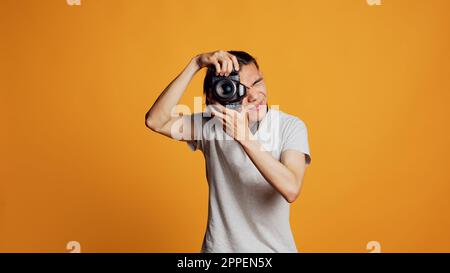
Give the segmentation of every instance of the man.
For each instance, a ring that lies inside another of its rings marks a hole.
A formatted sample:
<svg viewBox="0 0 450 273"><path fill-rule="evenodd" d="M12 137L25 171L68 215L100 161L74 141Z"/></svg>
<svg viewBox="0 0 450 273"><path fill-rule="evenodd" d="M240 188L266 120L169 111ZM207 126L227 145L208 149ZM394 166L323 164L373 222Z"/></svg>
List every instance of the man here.
<svg viewBox="0 0 450 273"><path fill-rule="evenodd" d="M306 126L300 119L275 109L268 109L266 86L257 62L250 54L240 51L220 51L196 55L178 76L163 91L146 115L146 125L154 131L169 137L186 141L193 151L200 149L205 156L207 178L209 186L209 202L208 223L201 251L206 252L297 252L289 221L290 204L296 200L300 191L306 167L310 162L310 157ZM206 66L208 70L204 82L204 91L208 107L206 112L182 116L172 116L171 111L178 103L194 74ZM241 110L230 109L217 102L211 91L213 87L211 83L212 76L229 76L233 70L239 72L240 83L246 88L246 96L241 100Z"/></svg>

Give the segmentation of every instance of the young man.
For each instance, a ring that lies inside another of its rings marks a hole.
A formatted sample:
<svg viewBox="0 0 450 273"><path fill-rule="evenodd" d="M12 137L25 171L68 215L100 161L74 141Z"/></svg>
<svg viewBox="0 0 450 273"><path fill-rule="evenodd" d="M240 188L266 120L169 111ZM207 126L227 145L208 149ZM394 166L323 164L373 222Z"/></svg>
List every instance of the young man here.
<svg viewBox="0 0 450 273"><path fill-rule="evenodd" d="M306 167L311 161L306 126L300 119L275 109L268 109L266 88L263 77L256 60L244 51L220 51L196 55L178 76L163 91L146 115L146 125L154 131L169 137L187 142L193 151L198 149L203 152L206 163L206 173L209 186L209 202L208 223L202 246L201 252L297 252L289 221L290 204L296 200L300 191ZM171 116L171 110L176 106L193 76L201 69L208 68L204 83L204 90L208 107L206 112L182 116ZM240 110L229 109L217 102L211 91L213 72L218 76L229 76L233 69L239 72L239 85L245 86L246 94L242 100Z"/></svg>

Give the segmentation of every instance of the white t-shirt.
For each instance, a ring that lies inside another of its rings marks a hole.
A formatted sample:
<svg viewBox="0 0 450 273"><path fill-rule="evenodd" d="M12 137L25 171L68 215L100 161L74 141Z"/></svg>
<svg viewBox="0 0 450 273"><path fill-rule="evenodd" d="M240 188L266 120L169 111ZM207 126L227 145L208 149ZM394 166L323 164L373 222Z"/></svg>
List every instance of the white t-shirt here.
<svg viewBox="0 0 450 273"><path fill-rule="evenodd" d="M295 243L290 226L290 205L276 189L265 179L238 142L227 135L215 118L204 117L201 113L194 113L196 139L187 142L193 151L198 149L202 151L205 159L207 180L209 185L209 202L207 227L203 241L201 252L230 253L255 252L259 253L268 252L298 252ZM307 129L303 121L298 118L275 109L269 109L259 126L258 130L254 133L266 151L270 151L278 161L282 151L290 149L300 151L306 155L306 163L310 164L311 160L308 141Z"/></svg>

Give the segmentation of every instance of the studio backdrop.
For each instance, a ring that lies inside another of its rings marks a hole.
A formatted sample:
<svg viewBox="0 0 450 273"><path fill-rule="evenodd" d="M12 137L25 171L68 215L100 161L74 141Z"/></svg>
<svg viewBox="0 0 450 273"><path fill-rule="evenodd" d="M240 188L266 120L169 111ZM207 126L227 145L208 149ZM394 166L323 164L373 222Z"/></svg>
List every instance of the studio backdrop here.
<svg viewBox="0 0 450 273"><path fill-rule="evenodd" d="M270 106L278 105L280 110L301 118L307 126L312 162L307 170L300 196L291 206L291 226L299 252L450 252L450 77L450 0L361 0L245 1L51 0L3 0L0 5L0 120L1 124L0 205L0 252L7 252L165 252L199 252L205 231L208 206L208 187L205 172L205 162L201 152L192 152L185 144L154 133L145 126L145 114L161 92L196 54L217 50L244 50L256 57L265 78ZM180 103L194 109L194 96L201 97L204 69L194 77Z"/></svg>

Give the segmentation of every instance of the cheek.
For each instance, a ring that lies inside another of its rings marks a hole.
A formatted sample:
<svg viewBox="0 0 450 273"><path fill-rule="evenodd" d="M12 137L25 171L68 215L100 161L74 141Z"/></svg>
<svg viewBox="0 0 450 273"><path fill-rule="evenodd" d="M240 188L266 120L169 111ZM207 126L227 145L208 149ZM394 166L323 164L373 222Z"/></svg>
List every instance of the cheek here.
<svg viewBox="0 0 450 273"><path fill-rule="evenodd" d="M266 104L267 102L267 95L265 90L262 90L260 89L255 91L257 92L253 94L252 100L256 100L254 99L257 98L257 100L261 100L262 104ZM248 94L242 101L243 104L245 105L249 104L249 101Z"/></svg>
<svg viewBox="0 0 450 273"><path fill-rule="evenodd" d="M264 97L264 100L268 99L267 98L267 92L265 87L260 87L262 88L258 89L259 94Z"/></svg>

